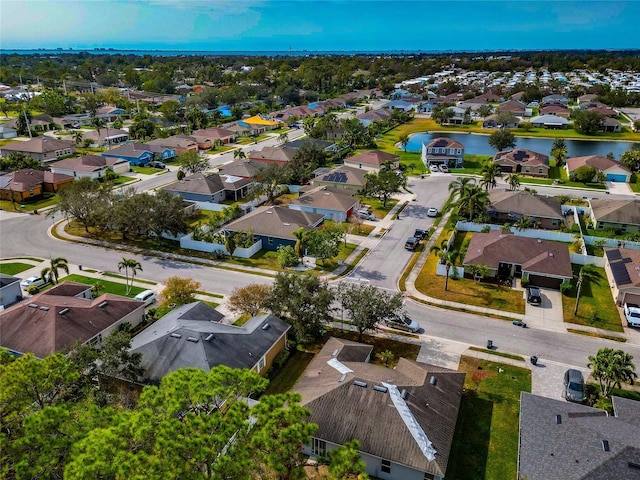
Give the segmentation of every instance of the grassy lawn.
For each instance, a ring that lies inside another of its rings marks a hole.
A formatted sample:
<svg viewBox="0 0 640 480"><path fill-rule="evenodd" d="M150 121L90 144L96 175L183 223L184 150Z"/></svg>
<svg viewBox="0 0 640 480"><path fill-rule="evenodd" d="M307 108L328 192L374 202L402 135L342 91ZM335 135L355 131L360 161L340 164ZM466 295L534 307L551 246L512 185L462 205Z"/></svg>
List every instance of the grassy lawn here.
<svg viewBox="0 0 640 480"><path fill-rule="evenodd" d="M465 154L464 159L463 168L454 168L450 169L450 172L456 174L479 174L482 167L482 163L492 158L491 156L487 155L469 154Z"/></svg>
<svg viewBox="0 0 640 480"><path fill-rule="evenodd" d="M58 195L45 194L39 198L32 200L25 200L15 203L15 209L13 202L6 200L0 200L0 208L7 211L21 212L28 211L39 210L56 204L58 200Z"/></svg>
<svg viewBox="0 0 640 480"><path fill-rule="evenodd" d="M164 171L164 169L155 168L151 167L135 166L131 166L131 170L134 172L142 174L151 175Z"/></svg>
<svg viewBox="0 0 640 480"><path fill-rule="evenodd" d="M272 379L264 394L271 395L288 392L292 390L298 380L304 372L306 368L313 359L315 355L313 352L294 350L283 367Z"/></svg>
<svg viewBox="0 0 640 480"><path fill-rule="evenodd" d="M490 350L472 346L468 348L471 350L486 353L511 359L524 362L525 361L523 357L518 355L511 354L498 351Z"/></svg>
<svg viewBox="0 0 640 480"><path fill-rule="evenodd" d="M116 278L126 280L126 276L118 274L115 273L105 272L101 275L108 277ZM157 285L157 282L156 282L145 280L140 279L136 277L134 281L145 284L153 285ZM85 269L83 270L89 271L89 269Z"/></svg>
<svg viewBox="0 0 640 480"><path fill-rule="evenodd" d="M15 275L22 272L34 267L34 265L17 262L10 263L6 263L0 264L0 273L7 275Z"/></svg>
<svg viewBox="0 0 640 480"><path fill-rule="evenodd" d="M638 174L633 174L630 179L629 186L631 190L635 193L640 193L640 175Z"/></svg>
<svg viewBox="0 0 640 480"><path fill-rule="evenodd" d="M521 291L517 291L508 287L481 282L463 278L455 280L450 278L448 284L448 290L445 292L445 277L435 274L438 259L434 254L430 254L421 271L415 283L416 288L423 294L444 300L516 313L525 314L525 301ZM471 238L472 232L461 232L456 237L454 248L458 250ZM434 244L440 245L441 241L448 237L449 233L445 230Z"/></svg>
<svg viewBox="0 0 640 480"><path fill-rule="evenodd" d="M88 285L93 285L97 282L105 286L103 293L110 293L116 295L125 296L126 287L124 283L117 283L97 278L74 274L63 277L62 281L71 281ZM133 286L129 295L129 297L133 297L137 294L145 290L142 288Z"/></svg>
<svg viewBox="0 0 640 480"><path fill-rule="evenodd" d="M113 187L119 186L136 180L137 179L133 177L123 176L119 176L118 178L110 182Z"/></svg>
<svg viewBox="0 0 640 480"><path fill-rule="evenodd" d="M360 199L362 205L368 205L373 213L375 214L378 219L385 217L389 211L399 202L394 199L388 199L386 206L383 206L383 202L378 199L373 197L366 197L359 195L355 196Z"/></svg>
<svg viewBox="0 0 640 480"><path fill-rule="evenodd" d="M361 236L368 236L375 228L375 226L362 224L358 224L358 225L353 227L349 232L351 234Z"/></svg>
<svg viewBox="0 0 640 480"><path fill-rule="evenodd" d="M531 373L528 369L462 356L459 369L467 374L465 381L465 391L462 400L447 472L447 479L477 479L498 480L516 478L518 445L519 400L521 391L531 392ZM477 391L471 376L480 369L488 373L488 377L480 383Z"/></svg>
<svg viewBox="0 0 640 480"><path fill-rule="evenodd" d="M573 313L575 305L576 297L575 287L567 294L562 294L564 322L578 324L619 332L623 331L620 315L612 297L605 272L603 268L595 268L602 275L598 284L591 282L587 282L583 285L579 305L578 313L575 317ZM580 265L572 265L574 276L578 276Z"/></svg>
<svg viewBox="0 0 640 480"><path fill-rule="evenodd" d="M235 146L224 145L222 146L218 146L207 151L206 153L210 154L214 154L223 153L232 150L236 148Z"/></svg>
<svg viewBox="0 0 640 480"><path fill-rule="evenodd" d="M255 137L239 137L236 142L236 144L241 145L245 145L254 144L261 141L266 139L271 138L271 136L263 134L261 134L254 138Z"/></svg>

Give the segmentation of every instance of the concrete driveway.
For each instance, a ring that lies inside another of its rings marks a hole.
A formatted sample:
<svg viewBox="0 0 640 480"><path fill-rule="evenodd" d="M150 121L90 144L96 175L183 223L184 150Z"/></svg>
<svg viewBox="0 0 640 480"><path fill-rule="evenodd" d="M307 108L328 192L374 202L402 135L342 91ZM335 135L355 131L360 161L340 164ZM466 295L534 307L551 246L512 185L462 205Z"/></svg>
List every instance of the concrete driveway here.
<svg viewBox="0 0 640 480"><path fill-rule="evenodd" d="M564 374L570 368L576 369L581 371L586 382L590 374L590 370L588 369L543 359L539 359L537 366L531 366L532 372L532 393L538 395L558 400L565 400L564 393Z"/></svg>
<svg viewBox="0 0 640 480"><path fill-rule="evenodd" d="M608 193L620 195L633 195L633 193L626 182L615 182L607 181L605 183Z"/></svg>
<svg viewBox="0 0 640 480"><path fill-rule="evenodd" d="M561 332L567 332L563 321L562 300L562 296L560 292L555 290L540 288L541 293L542 303L539 307L526 303L525 310L525 323L530 327ZM526 301L526 289L523 293Z"/></svg>

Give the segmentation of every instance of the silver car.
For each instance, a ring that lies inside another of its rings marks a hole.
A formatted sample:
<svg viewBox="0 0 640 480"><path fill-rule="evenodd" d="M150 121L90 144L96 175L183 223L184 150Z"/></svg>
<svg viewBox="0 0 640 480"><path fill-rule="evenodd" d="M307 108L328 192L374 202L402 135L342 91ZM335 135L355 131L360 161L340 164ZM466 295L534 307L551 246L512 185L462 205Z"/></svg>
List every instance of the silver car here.
<svg viewBox="0 0 640 480"><path fill-rule="evenodd" d="M570 369L565 372L564 379L564 393L566 401L581 403L586 399L586 392L585 385L582 373L578 370L574 369Z"/></svg>
<svg viewBox="0 0 640 480"><path fill-rule="evenodd" d="M389 319L386 320L386 323L389 327L412 332L416 332L420 329L420 325L405 314L401 315L401 316Z"/></svg>

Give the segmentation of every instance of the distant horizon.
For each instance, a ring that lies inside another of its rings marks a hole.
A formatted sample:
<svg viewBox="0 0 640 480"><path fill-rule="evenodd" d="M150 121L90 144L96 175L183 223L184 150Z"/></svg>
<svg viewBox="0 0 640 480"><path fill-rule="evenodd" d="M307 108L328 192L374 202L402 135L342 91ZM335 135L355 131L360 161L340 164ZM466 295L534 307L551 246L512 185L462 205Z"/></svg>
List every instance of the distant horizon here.
<svg viewBox="0 0 640 480"><path fill-rule="evenodd" d="M577 1L465 0L371 0L277 0L121 0L101 1L79 0L0 0L0 44L3 50L93 50L97 48L144 51L225 52L366 52L374 53L397 52L470 52L588 50L626 50L639 48L640 41L632 45L640 13L640 1Z"/></svg>

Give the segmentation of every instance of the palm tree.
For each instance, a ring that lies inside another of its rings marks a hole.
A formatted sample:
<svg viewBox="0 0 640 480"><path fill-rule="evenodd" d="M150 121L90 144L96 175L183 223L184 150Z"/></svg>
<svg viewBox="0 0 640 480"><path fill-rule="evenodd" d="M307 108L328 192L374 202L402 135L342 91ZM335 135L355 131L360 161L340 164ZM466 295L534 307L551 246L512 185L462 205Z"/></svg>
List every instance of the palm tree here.
<svg viewBox="0 0 640 480"><path fill-rule="evenodd" d="M399 136L399 142L405 152L406 152L406 148L409 142L409 136L406 134L404 134Z"/></svg>
<svg viewBox="0 0 640 480"><path fill-rule="evenodd" d="M432 246L429 251L434 253L439 259L439 263L445 265L446 276L445 277L445 291L447 291L448 287L449 272L450 272L452 266L455 266L459 257L459 253L455 250L449 250L447 246L447 241L442 239L440 246Z"/></svg>
<svg viewBox="0 0 640 480"><path fill-rule="evenodd" d="M514 223L514 227L519 231L522 231L527 229L531 227L532 223L531 218L527 216L522 216Z"/></svg>
<svg viewBox="0 0 640 480"><path fill-rule="evenodd" d="M551 150L551 154L555 159L557 167L563 166L566 160L567 152L567 146L564 138L558 138L553 141Z"/></svg>
<svg viewBox="0 0 640 480"><path fill-rule="evenodd" d="M597 355L588 357L589 362L588 367L593 369L592 374L594 378L598 380L601 390L603 396L608 397L613 387L621 388L622 382L633 384L638 375L635 372L635 366L632 361L633 356L621 350L614 350L611 348L603 348L598 350Z"/></svg>
<svg viewBox="0 0 640 480"><path fill-rule="evenodd" d="M79 130L76 130L73 134L72 136L76 145L80 145L83 139L83 132Z"/></svg>
<svg viewBox="0 0 640 480"><path fill-rule="evenodd" d="M287 132L283 132L279 134L278 139L281 144L283 144L287 142L288 140L288 134Z"/></svg>
<svg viewBox="0 0 640 480"><path fill-rule="evenodd" d="M125 273L126 287L126 291L125 295L129 295L132 287L135 276L137 271L142 271L141 264L137 260L133 259L128 259L124 257L118 264L118 270L121 271L124 269ZM129 272L131 272L131 280L129 283Z"/></svg>
<svg viewBox="0 0 640 480"><path fill-rule="evenodd" d="M229 254L232 260L233 258L233 254L237 247L235 238L237 233L235 232L228 232L224 237L224 244L226 249L229 253Z"/></svg>
<svg viewBox="0 0 640 480"><path fill-rule="evenodd" d="M100 294L101 291L105 290L105 288L104 284L103 284L98 281L95 281L91 288L93 298L97 298Z"/></svg>
<svg viewBox="0 0 640 480"><path fill-rule="evenodd" d="M595 266L591 264L586 264L581 268L577 278L576 288L577 286L576 301L575 306L573 314L577 315L580 297L582 292L582 288L585 282L593 282L597 284L600 278L601 278L601 274L597 271Z"/></svg>
<svg viewBox="0 0 640 480"><path fill-rule="evenodd" d="M499 165L491 161L488 161L483 164L481 171L482 178L480 183L487 191L491 188L495 188L497 184L497 178L502 177L501 169Z"/></svg>
<svg viewBox="0 0 640 480"><path fill-rule="evenodd" d="M236 149L233 154L234 158L234 160L239 160L246 159L246 155L244 151L240 149Z"/></svg>
<svg viewBox="0 0 640 480"><path fill-rule="evenodd" d="M476 185L471 185L470 187L463 191L463 196L459 198L456 204L458 207L458 211L460 215L469 220L472 220L478 216L482 215L489 201L489 196L487 191Z"/></svg>
<svg viewBox="0 0 640 480"><path fill-rule="evenodd" d="M58 271L61 269L67 274L69 274L69 268L67 260L61 257L51 259L49 267L44 268L41 272L40 276L43 281L47 282L47 277L51 277L52 284L57 284L59 279L59 275Z"/></svg>
<svg viewBox="0 0 640 480"><path fill-rule="evenodd" d="M292 235L296 238L296 242L294 248L301 260L304 256L304 253L306 244L307 236L306 232L302 226L297 230L292 232Z"/></svg>
<svg viewBox="0 0 640 480"><path fill-rule="evenodd" d="M515 191L519 189L520 183L520 175L517 173L511 173L507 176L506 180L509 185L511 190Z"/></svg>
<svg viewBox="0 0 640 480"><path fill-rule="evenodd" d="M449 191L452 192L452 196L459 199L463 197L466 193L475 183L475 178L471 177L458 177L455 181L451 182L448 187Z"/></svg>

